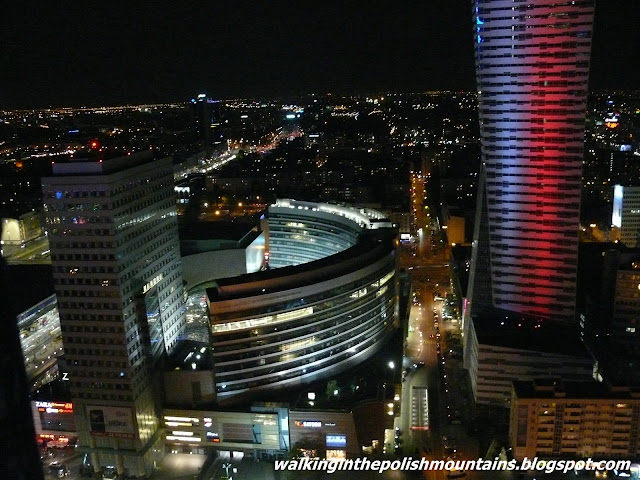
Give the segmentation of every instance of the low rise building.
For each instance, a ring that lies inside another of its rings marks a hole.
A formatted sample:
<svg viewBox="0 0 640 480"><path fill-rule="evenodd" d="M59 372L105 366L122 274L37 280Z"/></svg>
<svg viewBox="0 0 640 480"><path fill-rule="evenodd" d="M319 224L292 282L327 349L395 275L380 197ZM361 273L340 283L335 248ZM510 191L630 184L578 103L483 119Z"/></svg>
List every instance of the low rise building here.
<svg viewBox="0 0 640 480"><path fill-rule="evenodd" d="M514 381L511 397L509 435L515 458L551 457L610 458L636 458L640 452L640 391L619 387L612 388L602 383L590 382L565 382L555 379L537 379L533 381Z"/></svg>

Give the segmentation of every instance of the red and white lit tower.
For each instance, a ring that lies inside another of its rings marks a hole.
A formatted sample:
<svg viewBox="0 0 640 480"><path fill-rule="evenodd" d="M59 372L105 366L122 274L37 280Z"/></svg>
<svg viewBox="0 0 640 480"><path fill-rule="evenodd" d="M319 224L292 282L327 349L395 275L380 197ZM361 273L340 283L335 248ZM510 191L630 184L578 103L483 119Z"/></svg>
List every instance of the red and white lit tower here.
<svg viewBox="0 0 640 480"><path fill-rule="evenodd" d="M475 52L483 167L481 175L468 304L469 313L474 314L496 309L548 319L570 321L574 319L583 144L594 6L595 0L474 0L473 7Z"/></svg>

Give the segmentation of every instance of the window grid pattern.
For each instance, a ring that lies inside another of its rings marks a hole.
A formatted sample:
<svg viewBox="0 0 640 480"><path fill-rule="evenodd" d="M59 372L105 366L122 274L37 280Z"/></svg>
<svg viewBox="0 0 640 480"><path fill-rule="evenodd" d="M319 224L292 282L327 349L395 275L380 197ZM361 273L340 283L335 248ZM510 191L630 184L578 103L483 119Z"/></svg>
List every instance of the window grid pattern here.
<svg viewBox="0 0 640 480"><path fill-rule="evenodd" d="M488 234L493 305L502 309L545 317L573 317L574 309L585 114L594 5L593 0L560 1L556 0L540 0L524 2L509 0L476 0L473 4L475 50L484 179L483 183Z"/></svg>

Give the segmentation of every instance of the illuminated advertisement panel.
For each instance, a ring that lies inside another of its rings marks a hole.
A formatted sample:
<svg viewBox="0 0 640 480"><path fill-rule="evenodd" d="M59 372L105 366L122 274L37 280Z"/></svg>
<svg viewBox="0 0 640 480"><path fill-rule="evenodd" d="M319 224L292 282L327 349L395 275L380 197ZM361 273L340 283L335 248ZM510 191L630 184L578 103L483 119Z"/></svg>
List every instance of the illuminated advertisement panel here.
<svg viewBox="0 0 640 480"><path fill-rule="evenodd" d="M36 401L35 403L37 408L39 412L44 413L73 413L73 407L72 403L54 402L46 402Z"/></svg>
<svg viewBox="0 0 640 480"><path fill-rule="evenodd" d="M346 447L346 435L327 434L326 437L326 446L329 447Z"/></svg>
<svg viewBox="0 0 640 480"><path fill-rule="evenodd" d="M298 427L309 428L321 428L322 426L322 422L320 421L295 421L295 425Z"/></svg>
<svg viewBox="0 0 640 480"><path fill-rule="evenodd" d="M87 406L90 423L90 434L94 436L105 436L125 438L133 438L134 434L134 429L133 418L131 408L125 407Z"/></svg>

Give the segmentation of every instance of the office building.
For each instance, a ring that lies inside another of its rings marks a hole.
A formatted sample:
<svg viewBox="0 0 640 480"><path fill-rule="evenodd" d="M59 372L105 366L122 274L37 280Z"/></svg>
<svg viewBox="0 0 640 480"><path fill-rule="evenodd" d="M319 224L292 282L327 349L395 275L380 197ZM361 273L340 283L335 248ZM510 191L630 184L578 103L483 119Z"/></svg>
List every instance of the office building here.
<svg viewBox="0 0 640 480"><path fill-rule="evenodd" d="M193 132L197 141L200 142L205 150L210 150L213 145L220 143L221 138L220 125L220 114L221 102L210 98L206 94L202 93L195 98L191 99L192 121Z"/></svg>
<svg viewBox="0 0 640 480"><path fill-rule="evenodd" d="M307 202L289 199L278 199L269 209L269 267L274 268L296 265L324 258L344 250L354 245L363 229L392 228L392 223L381 213L372 209L346 207L333 204Z"/></svg>
<svg viewBox="0 0 640 480"><path fill-rule="evenodd" d="M516 380L530 380L553 377L569 381L587 381L591 379L593 370L593 361L582 344L574 326L564 325L549 325L538 319L512 315L503 317L475 317L469 321L468 336L465 348L465 368L469 370L470 383L475 402L480 405L508 408L511 397L511 383Z"/></svg>
<svg viewBox="0 0 640 480"><path fill-rule="evenodd" d="M509 430L510 441L515 459L560 457L564 458L595 459L611 458L634 459L640 454L640 444L638 434L640 423L637 412L640 408L640 392L623 388L611 388L595 382L562 382L556 379L530 381L515 381L513 385Z"/></svg>
<svg viewBox="0 0 640 480"><path fill-rule="evenodd" d="M268 217L270 265L279 267L229 278L216 279L214 286L206 290L211 327L215 380L215 397L219 405L239 402L260 392L273 392L286 387L295 387L335 375L365 360L380 350L393 331L398 319L398 283L395 249L396 232L378 211L291 200L278 200L269 209ZM202 389L197 398L210 393Z"/></svg>
<svg viewBox="0 0 640 480"><path fill-rule="evenodd" d="M555 0L537 0L526 2L507 0L476 1L473 5L475 52L483 167L480 175L469 304L471 314L497 309L565 321L574 320L579 219L585 117L594 0L563 2Z"/></svg>
<svg viewBox="0 0 640 480"><path fill-rule="evenodd" d="M47 231L49 236L54 280L80 450L90 453L91 462L96 471L105 466L114 466L118 473L139 476L148 475L162 454L158 384L153 377L156 366L174 347L184 328L183 291L171 158L154 159L152 152L148 151L124 157L108 159L74 159L53 164L53 175L42 179Z"/></svg>
<svg viewBox="0 0 640 480"><path fill-rule="evenodd" d="M628 247L640 247L640 186L631 186L615 185L614 190L612 221L612 226L614 229L614 233L622 243Z"/></svg>
<svg viewBox="0 0 640 480"><path fill-rule="evenodd" d="M599 249L595 243L591 252L583 253L581 264L584 274L589 274L588 281L589 288L585 293L585 304L584 311L580 316L581 333L585 343L597 361L596 375L606 382L615 385L640 386L640 249L629 249L619 244L602 244ZM584 265L588 263L592 270L592 274Z"/></svg>

